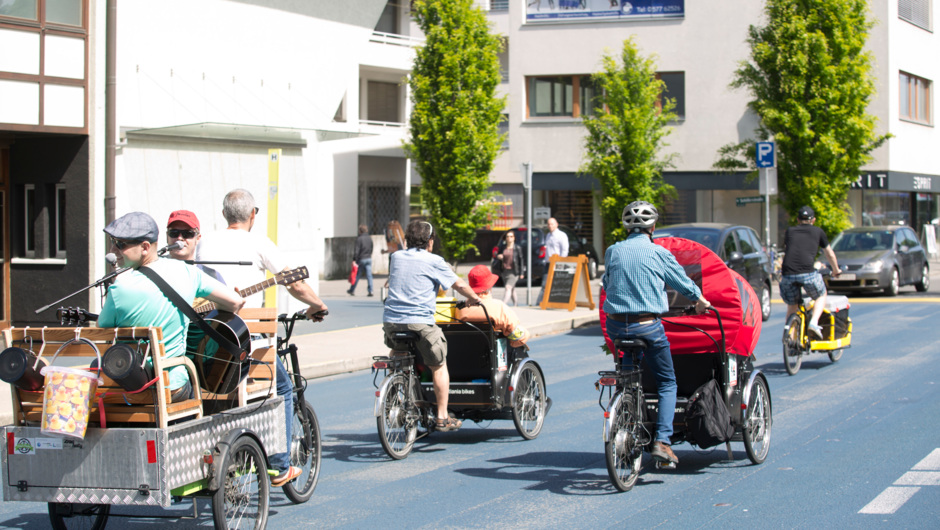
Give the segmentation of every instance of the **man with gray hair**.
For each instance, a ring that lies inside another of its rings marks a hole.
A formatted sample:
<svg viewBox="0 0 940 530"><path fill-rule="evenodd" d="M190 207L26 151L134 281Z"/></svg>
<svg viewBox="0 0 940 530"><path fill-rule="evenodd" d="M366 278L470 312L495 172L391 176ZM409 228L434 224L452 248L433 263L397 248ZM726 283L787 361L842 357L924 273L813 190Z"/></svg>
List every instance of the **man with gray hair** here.
<svg viewBox="0 0 940 530"><path fill-rule="evenodd" d="M251 193L244 189L235 189L226 194L223 203L223 216L228 224L228 229L205 234L197 247L196 261L249 261L252 266L224 265L213 265L231 287L246 288L264 281L266 271L276 274L289 269L286 259L271 240L262 234L251 232L259 210ZM290 448L293 410L293 385L290 376L278 358L276 365L277 394L284 398L286 422L286 438ZM301 280L287 286L288 292L295 298L309 305L306 313L308 318L317 321L323 320L319 313L326 311L327 307L308 284ZM302 473L302 469L290 465L288 452L269 456L271 464L280 474L272 478L272 486L279 487L293 480ZM256 308L263 306L263 294L257 293L246 298L246 307Z"/></svg>

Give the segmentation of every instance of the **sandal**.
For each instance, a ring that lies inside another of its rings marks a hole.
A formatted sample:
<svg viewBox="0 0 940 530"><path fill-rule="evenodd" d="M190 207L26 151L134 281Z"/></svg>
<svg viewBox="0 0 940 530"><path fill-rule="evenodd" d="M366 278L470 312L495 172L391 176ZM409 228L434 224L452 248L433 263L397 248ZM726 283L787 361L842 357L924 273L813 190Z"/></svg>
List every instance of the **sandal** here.
<svg viewBox="0 0 940 530"><path fill-rule="evenodd" d="M443 432L454 431L459 429L462 425L462 421L454 418L449 417L445 419L438 418L436 421L436 430Z"/></svg>

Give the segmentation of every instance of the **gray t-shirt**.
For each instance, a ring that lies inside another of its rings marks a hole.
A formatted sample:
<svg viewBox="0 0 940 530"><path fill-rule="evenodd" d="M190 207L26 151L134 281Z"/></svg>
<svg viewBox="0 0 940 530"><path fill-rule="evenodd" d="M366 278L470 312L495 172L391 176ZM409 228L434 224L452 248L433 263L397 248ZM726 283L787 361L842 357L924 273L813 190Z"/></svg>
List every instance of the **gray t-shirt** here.
<svg viewBox="0 0 940 530"><path fill-rule="evenodd" d="M437 290L449 288L459 279L442 257L423 250L415 249L394 252L390 257L389 289L384 308L383 321L389 323L418 324L434 324L435 301Z"/></svg>

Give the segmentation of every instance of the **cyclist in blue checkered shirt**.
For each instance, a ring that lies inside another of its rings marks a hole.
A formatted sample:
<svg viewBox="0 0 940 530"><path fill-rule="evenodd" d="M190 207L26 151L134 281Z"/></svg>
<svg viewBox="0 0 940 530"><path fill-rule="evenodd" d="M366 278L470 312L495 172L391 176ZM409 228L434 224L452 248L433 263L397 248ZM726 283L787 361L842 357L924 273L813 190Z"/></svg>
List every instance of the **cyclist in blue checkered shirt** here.
<svg viewBox="0 0 940 530"><path fill-rule="evenodd" d="M606 314L606 328L612 340L638 336L647 341L648 347L644 354L648 367L658 383L659 403L656 434L651 453L655 460L676 464L678 460L671 447L677 388L670 347L659 315L668 311L668 301L665 289L667 284L690 300L695 300L696 313L703 313L710 305L699 288L687 275L670 251L652 242L652 236L659 213L653 205L644 201L635 201L625 208L622 215L623 226L628 232L627 239L609 247L605 254L605 273L603 279L606 296L603 310Z"/></svg>

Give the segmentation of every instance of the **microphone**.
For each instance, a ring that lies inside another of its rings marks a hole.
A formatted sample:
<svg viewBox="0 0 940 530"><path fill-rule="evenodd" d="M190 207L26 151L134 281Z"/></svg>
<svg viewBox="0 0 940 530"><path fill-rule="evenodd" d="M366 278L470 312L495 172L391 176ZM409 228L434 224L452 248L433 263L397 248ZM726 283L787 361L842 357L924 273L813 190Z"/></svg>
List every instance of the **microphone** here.
<svg viewBox="0 0 940 530"><path fill-rule="evenodd" d="M182 249L186 247L184 241L178 241L174 243L163 248L158 251L158 256L162 256L168 252L175 250Z"/></svg>
<svg viewBox="0 0 940 530"><path fill-rule="evenodd" d="M105 257L106 262L113 268L116 268L117 264L117 258L115 254L113 253L108 253Z"/></svg>

